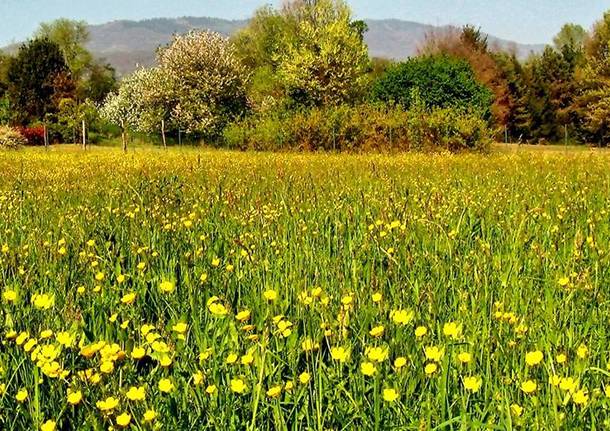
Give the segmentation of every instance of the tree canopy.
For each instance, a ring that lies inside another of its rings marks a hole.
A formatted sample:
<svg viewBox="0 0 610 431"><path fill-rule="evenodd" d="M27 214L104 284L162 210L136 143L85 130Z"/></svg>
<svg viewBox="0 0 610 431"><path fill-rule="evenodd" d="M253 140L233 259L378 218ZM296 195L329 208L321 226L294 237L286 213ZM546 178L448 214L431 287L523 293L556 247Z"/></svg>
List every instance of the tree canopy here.
<svg viewBox="0 0 610 431"><path fill-rule="evenodd" d="M70 72L59 46L47 38L33 40L21 46L17 55L10 63L7 74L8 88L8 95L11 106L14 110L14 122L21 124L26 124L37 119L43 119L46 114L57 111L59 100L73 92L74 87L71 78Z"/></svg>
<svg viewBox="0 0 610 431"><path fill-rule="evenodd" d="M425 105L430 108L442 108L451 107L477 110L485 116L489 115L492 98L491 92L476 80L474 73L471 67L466 61L444 55L414 58L389 68L374 85L373 94L376 99L386 102L394 102L408 109L413 101L414 91L418 93Z"/></svg>
<svg viewBox="0 0 610 431"><path fill-rule="evenodd" d="M303 106L318 106L352 102L362 96L367 82L366 74L370 67L368 51L363 39L367 24L352 19L351 10L343 0L319 0L315 1L295 0L277 10L268 6L258 10L248 26L233 37L237 52L244 64L252 70L253 76L249 92L255 108L264 108L265 104L273 106L285 102Z"/></svg>

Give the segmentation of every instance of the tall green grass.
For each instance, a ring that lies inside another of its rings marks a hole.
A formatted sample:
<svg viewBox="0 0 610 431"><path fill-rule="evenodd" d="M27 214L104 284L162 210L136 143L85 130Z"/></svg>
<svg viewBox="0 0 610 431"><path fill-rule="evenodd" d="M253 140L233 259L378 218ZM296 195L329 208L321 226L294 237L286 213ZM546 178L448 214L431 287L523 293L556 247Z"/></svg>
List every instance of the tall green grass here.
<svg viewBox="0 0 610 431"><path fill-rule="evenodd" d="M26 430L56 425L57 429L118 429L128 416L130 429L248 429L252 430L351 429L604 429L608 424L608 328L610 156L603 153L526 153L489 155L284 155L187 150L144 150L125 155L115 149L64 152L30 150L0 154L0 230L2 297L0 312L0 428ZM45 366L36 348L55 346L59 371ZM130 386L145 387L145 401L132 401L126 395ZM32 296L44 294L54 299L47 309L37 308ZM113 396L119 404L106 414L97 403ZM538 350L544 355L539 365L527 365L526 354ZM75 406L68 403L68 390L82 392L83 400ZM467 376L482 379L477 392L464 387ZM443 351L439 358L426 358L426 348L434 346ZM566 390L554 385L569 376L577 382ZM530 379L538 385L533 393L524 393L521 385ZM168 394L160 390L161 379L169 379L174 387ZM132 358L135 347L145 348L145 358ZM364 363L374 364L372 377L362 373ZM62 331L75 341L61 347ZM15 395L26 388L28 398L20 403ZM471 362L461 363L459 353L471 353ZM156 412L155 421L145 422L146 411ZM130 292L136 295L132 305L122 302ZM391 402L386 389L394 389L399 397ZM427 376L424 368L433 362L437 369ZM404 367L394 366L398 357L407 358ZM418 326L428 329L424 336L415 336ZM178 322L188 325L180 337ZM341 346L349 355L337 355ZM370 354L378 346L382 355Z"/></svg>

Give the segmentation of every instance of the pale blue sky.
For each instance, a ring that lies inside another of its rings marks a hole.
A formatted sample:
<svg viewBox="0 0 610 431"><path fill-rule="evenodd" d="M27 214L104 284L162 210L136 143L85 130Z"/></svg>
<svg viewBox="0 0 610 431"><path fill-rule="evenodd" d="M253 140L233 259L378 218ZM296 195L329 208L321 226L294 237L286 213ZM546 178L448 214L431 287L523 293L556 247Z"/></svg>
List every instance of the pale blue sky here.
<svg viewBox="0 0 610 431"><path fill-rule="evenodd" d="M610 0L347 0L359 18L394 18L438 25L449 24L459 25L469 23L480 26L484 31L499 37L523 43L548 43L565 22L576 22L588 28L610 8ZM40 22L62 17L85 20L91 23L101 23L117 19L139 19L157 17L206 16L226 18L246 18L259 6L269 3L279 4L281 0L266 1L260 0L102 0L0 0L0 45L27 38Z"/></svg>

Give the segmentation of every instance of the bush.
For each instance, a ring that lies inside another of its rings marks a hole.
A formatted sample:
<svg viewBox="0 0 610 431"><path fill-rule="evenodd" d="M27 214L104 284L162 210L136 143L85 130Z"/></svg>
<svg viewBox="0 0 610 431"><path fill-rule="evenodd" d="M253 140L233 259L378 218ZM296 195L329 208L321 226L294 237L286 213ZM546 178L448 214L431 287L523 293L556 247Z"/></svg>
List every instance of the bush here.
<svg viewBox="0 0 610 431"><path fill-rule="evenodd" d="M44 145L45 141L45 131L44 126L34 126L30 127L23 127L18 129L19 133L25 138L27 145L34 146L39 146Z"/></svg>
<svg viewBox="0 0 610 431"><path fill-rule="evenodd" d="M365 104L353 107L343 105L335 107L317 108L289 113L275 113L262 116L254 116L228 126L224 132L224 144L233 149L274 151L284 149L307 151L366 151L375 150L380 151L399 150L438 151L485 150L491 142L491 133L485 121L476 115L451 108L428 110L417 104L408 112L399 107L390 107Z"/></svg>
<svg viewBox="0 0 610 431"><path fill-rule="evenodd" d="M224 132L225 143L232 148L260 150L269 150L292 149L307 151L325 150L352 151L361 150L408 149L408 142L404 139L407 114L402 109L364 105L353 107L343 105L338 107L318 108L292 112L274 113L261 116L255 116L228 126Z"/></svg>
<svg viewBox="0 0 610 431"><path fill-rule="evenodd" d="M0 148L5 149L17 149L24 145L26 145L27 141L21 134L18 130L12 128L7 126L0 126Z"/></svg>
<svg viewBox="0 0 610 431"><path fill-rule="evenodd" d="M410 110L416 92L421 94L421 99L427 108L461 108L480 111L484 118L489 118L493 95L491 91L477 81L473 69L466 61L443 55L414 58L389 68L373 85L372 94L374 100L390 103L396 103Z"/></svg>

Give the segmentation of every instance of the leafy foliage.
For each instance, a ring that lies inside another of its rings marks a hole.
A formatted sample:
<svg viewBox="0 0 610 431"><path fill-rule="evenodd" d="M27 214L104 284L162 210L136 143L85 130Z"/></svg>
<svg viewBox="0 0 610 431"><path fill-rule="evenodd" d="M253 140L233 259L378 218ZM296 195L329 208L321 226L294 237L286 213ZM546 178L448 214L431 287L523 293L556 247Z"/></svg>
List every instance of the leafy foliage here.
<svg viewBox="0 0 610 431"><path fill-rule="evenodd" d="M26 124L37 119L44 118L47 113L51 113L57 111L58 96L65 97L65 92L72 88L70 72L58 45L47 39L35 39L21 46L17 55L10 63L8 71L8 94L11 106L14 111L14 121L19 124Z"/></svg>
<svg viewBox="0 0 610 431"><path fill-rule="evenodd" d="M397 106L369 105L317 107L297 111L254 116L233 124L225 129L224 136L226 145L231 148L255 150L279 150L286 149L315 151L319 150L334 151L359 151L378 150L382 151L401 150L437 151L486 150L491 142L491 133L485 121L478 116L450 108L427 110L420 101L416 101L410 110L406 111Z"/></svg>
<svg viewBox="0 0 610 431"><path fill-rule="evenodd" d="M366 73L370 69L368 53L362 37L367 28L363 22L352 20L351 11L345 2L340 0L325 0L313 1L296 0L286 3L279 11L267 6L258 10L248 26L233 37L237 52L243 63L253 71L254 78L249 89L249 95L255 109L265 109L282 105L315 106L354 102L362 96L367 82Z"/></svg>
<svg viewBox="0 0 610 431"><path fill-rule="evenodd" d="M491 109L492 118L497 125L507 125L509 120L510 112L513 103L507 79L489 47L487 36L481 33L480 29L470 26L466 26L459 30L448 30L438 34L432 34L428 36L425 45L420 48L420 55L445 55L464 60L471 66L477 81L490 90L493 94Z"/></svg>
<svg viewBox="0 0 610 431"><path fill-rule="evenodd" d="M7 126L0 125L0 149L17 149L27 144L26 138L17 130L11 127Z"/></svg>
<svg viewBox="0 0 610 431"><path fill-rule="evenodd" d="M466 61L443 55L437 55L411 59L391 67L375 83L373 89L373 98L388 103L392 102L397 103L408 109L412 105L414 89L418 91L426 108L452 108L473 109L485 116L489 116L492 99L492 93L475 79L473 70Z"/></svg>
<svg viewBox="0 0 610 431"><path fill-rule="evenodd" d="M39 146L44 145L45 141L45 131L44 126L38 125L39 126L23 127L19 128L18 131L24 138L26 141L27 145L34 146Z"/></svg>

